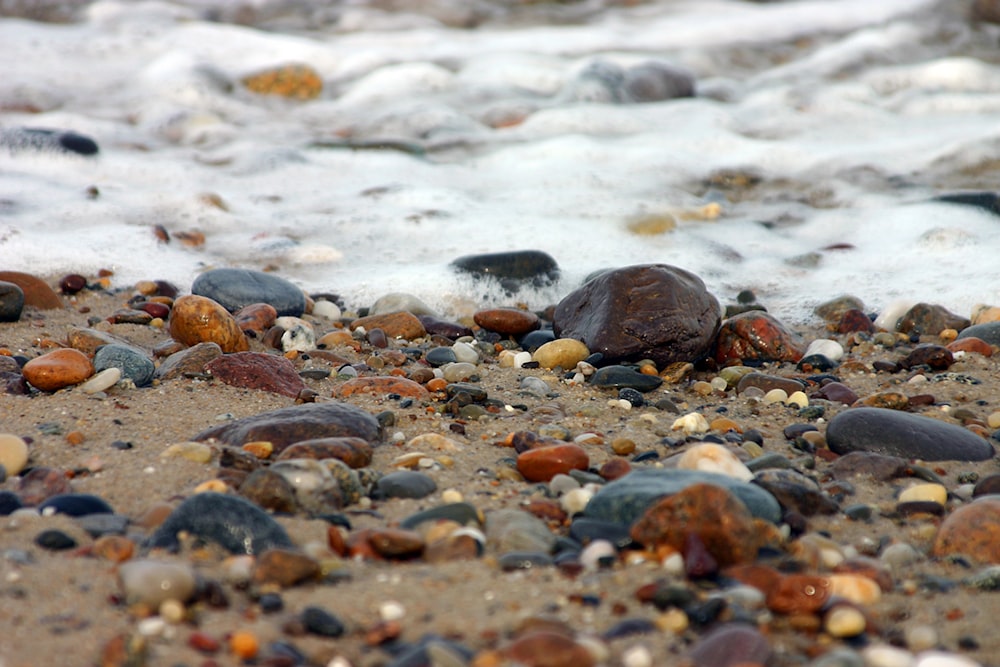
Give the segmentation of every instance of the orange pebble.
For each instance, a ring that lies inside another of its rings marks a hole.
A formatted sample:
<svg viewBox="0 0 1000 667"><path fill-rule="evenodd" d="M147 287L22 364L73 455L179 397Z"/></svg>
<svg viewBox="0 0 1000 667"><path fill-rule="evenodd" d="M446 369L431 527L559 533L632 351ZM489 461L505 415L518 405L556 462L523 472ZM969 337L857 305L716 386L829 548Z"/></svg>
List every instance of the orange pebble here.
<svg viewBox="0 0 1000 667"><path fill-rule="evenodd" d="M427 382L426 386L428 390L433 391L444 391L448 384L446 380L442 378L435 378Z"/></svg>
<svg viewBox="0 0 1000 667"><path fill-rule="evenodd" d="M229 648L231 653L243 660L249 660L255 658L259 650L259 642L256 636L252 632L241 630L233 633L229 638Z"/></svg>
<svg viewBox="0 0 1000 667"><path fill-rule="evenodd" d="M66 434L65 438L67 443L71 445L78 445L83 443L85 439L84 435L81 431L75 430Z"/></svg>

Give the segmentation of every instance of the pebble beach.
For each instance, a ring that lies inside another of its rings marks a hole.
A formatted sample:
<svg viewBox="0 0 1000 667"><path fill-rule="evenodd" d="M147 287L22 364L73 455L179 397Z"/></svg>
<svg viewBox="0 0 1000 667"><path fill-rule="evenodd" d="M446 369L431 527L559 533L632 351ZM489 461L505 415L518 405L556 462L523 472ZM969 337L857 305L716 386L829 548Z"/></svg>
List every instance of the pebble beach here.
<svg viewBox="0 0 1000 667"><path fill-rule="evenodd" d="M0 273L0 665L408 667L412 666L997 667L1000 645L992 620L1000 609L1000 388L994 356L1000 346L1000 307L991 252L997 233L991 138L998 9L992 2L560 3L299 3L4 3L0 55L13 74L0 91ZM17 55L40 44L34 64Z"/></svg>

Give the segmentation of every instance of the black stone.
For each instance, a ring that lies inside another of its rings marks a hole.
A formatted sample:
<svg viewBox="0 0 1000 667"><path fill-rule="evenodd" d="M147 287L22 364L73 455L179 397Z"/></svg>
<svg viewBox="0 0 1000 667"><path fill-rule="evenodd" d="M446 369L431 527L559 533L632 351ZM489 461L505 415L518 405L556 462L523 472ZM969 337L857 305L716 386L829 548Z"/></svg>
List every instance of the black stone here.
<svg viewBox="0 0 1000 667"><path fill-rule="evenodd" d="M555 260L545 252L534 250L519 251L463 256L453 261L452 265L460 271L480 277L491 276L501 280L505 279L519 281L551 282L558 278L559 269Z"/></svg>
<svg viewBox="0 0 1000 667"><path fill-rule="evenodd" d="M633 618L620 621L604 632L602 636L605 641L609 641L641 634L659 634L662 632L651 620L643 618Z"/></svg>
<svg viewBox="0 0 1000 667"><path fill-rule="evenodd" d="M95 539L104 535L125 535L129 524L129 518L121 514L95 513L75 518L75 523L87 532L91 537Z"/></svg>
<svg viewBox="0 0 1000 667"><path fill-rule="evenodd" d="M307 632L324 637L338 638L344 634L346 629L342 621L337 617L324 609L314 606L304 608L301 614L301 620Z"/></svg>
<svg viewBox="0 0 1000 667"><path fill-rule="evenodd" d="M184 501L170 514L153 535L144 542L144 548L163 548L173 550L179 549L178 534L182 531L208 542L215 542L232 553L257 554L272 548L295 548L283 527L260 508L248 501L235 496L208 492L195 495Z"/></svg>
<svg viewBox="0 0 1000 667"><path fill-rule="evenodd" d="M12 153L26 150L66 152L87 156L96 155L99 151L99 147L93 139L73 132L40 128L14 128L0 131L0 146L7 147Z"/></svg>
<svg viewBox="0 0 1000 667"><path fill-rule="evenodd" d="M193 294L211 298L232 312L254 303L268 303L276 309L279 316L302 316L306 306L306 295L294 284L273 274L244 269L222 268L202 273L194 282L191 289Z"/></svg>
<svg viewBox="0 0 1000 667"><path fill-rule="evenodd" d="M462 525L473 523L481 525L483 520L480 511L474 506L466 502L459 502L434 507L421 511L407 517L399 524L402 529L412 529L424 522L429 521L447 520L454 521Z"/></svg>
<svg viewBox="0 0 1000 667"><path fill-rule="evenodd" d="M518 342L524 351L533 352L543 345L556 339L555 334L551 329L539 329L525 334Z"/></svg>
<svg viewBox="0 0 1000 667"><path fill-rule="evenodd" d="M40 513L49 510L55 513L60 513L75 517L104 513L113 514L114 510L105 500L95 495L83 493L67 493L53 496L49 498L38 507Z"/></svg>
<svg viewBox="0 0 1000 667"><path fill-rule="evenodd" d="M930 200L945 203L957 204L974 207L996 215L1000 215L1000 197L997 193L991 192L962 192L958 193L948 193L935 197Z"/></svg>
<svg viewBox="0 0 1000 667"><path fill-rule="evenodd" d="M569 536L582 545L586 545L595 540L606 540L620 550L626 548L633 543L630 534L630 526L621 523L582 516L577 516L573 521L570 527Z"/></svg>
<svg viewBox="0 0 1000 667"><path fill-rule="evenodd" d="M22 289L16 284L4 281L0 281L0 322L15 322L19 320L24 306L24 294Z"/></svg>
<svg viewBox="0 0 1000 667"><path fill-rule="evenodd" d="M62 531L57 529L49 529L38 534L35 538L34 542L39 546L46 549L57 551L75 548L78 544L74 538Z"/></svg>
<svg viewBox="0 0 1000 667"><path fill-rule="evenodd" d="M996 455L993 446L978 435L957 425L918 415L880 408L854 408L843 411L832 418L827 428L826 437L829 448L840 455L863 451L929 461L976 461L987 460Z"/></svg>
<svg viewBox="0 0 1000 667"><path fill-rule="evenodd" d="M457 360L455 353L451 348L445 347L438 347L430 350L425 354L425 359L430 366L439 367L451 363L455 363Z"/></svg>
<svg viewBox="0 0 1000 667"><path fill-rule="evenodd" d="M633 407L637 408L641 407L646 403L641 393L637 390L631 387L625 387L619 390L618 398L629 402Z"/></svg>
<svg viewBox="0 0 1000 667"><path fill-rule="evenodd" d="M641 103L656 102L694 96L695 86L694 78L688 73L682 70L657 61L647 61L625 69L623 83L624 101Z"/></svg>
<svg viewBox="0 0 1000 667"><path fill-rule="evenodd" d="M423 498L434 492L437 488L435 481L429 476L421 472L404 470L384 474L375 484L375 493L382 498Z"/></svg>
<svg viewBox="0 0 1000 667"><path fill-rule="evenodd" d="M652 391L660 386L663 382L661 378L655 375L646 375L631 367L618 365L611 365L599 369L590 377L590 383L595 386L613 388L630 388L642 392Z"/></svg>
<svg viewBox="0 0 1000 667"><path fill-rule="evenodd" d="M812 354L802 358L797 365L797 369L802 371L809 367L810 372L818 371L823 372L827 372L837 367L838 363L821 354Z"/></svg>
<svg viewBox="0 0 1000 667"><path fill-rule="evenodd" d="M284 610L284 602L281 596L276 593L266 593L261 595L257 601L261 608L261 611L266 614L275 613Z"/></svg>
<svg viewBox="0 0 1000 667"><path fill-rule="evenodd" d="M23 507L23 505L19 497L11 491L4 490L0 492L0 516L6 516Z"/></svg>

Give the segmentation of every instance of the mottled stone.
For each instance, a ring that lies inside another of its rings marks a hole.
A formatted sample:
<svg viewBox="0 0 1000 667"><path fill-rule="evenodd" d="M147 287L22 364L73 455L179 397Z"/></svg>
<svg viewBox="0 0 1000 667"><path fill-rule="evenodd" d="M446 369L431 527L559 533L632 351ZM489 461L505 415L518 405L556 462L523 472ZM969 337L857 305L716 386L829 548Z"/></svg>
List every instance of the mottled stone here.
<svg viewBox="0 0 1000 667"><path fill-rule="evenodd" d="M847 479L860 475L868 475L879 481L886 481L901 476L907 467L907 460L897 456L893 456L864 451L854 451L839 457L831 463L831 473L838 479Z"/></svg>
<svg viewBox="0 0 1000 667"><path fill-rule="evenodd" d="M546 482L552 479L556 474L566 474L573 470L586 470L589 464L589 457L583 448L573 443L564 443L545 446L527 450L519 454L517 458L517 470L530 482Z"/></svg>
<svg viewBox="0 0 1000 667"><path fill-rule="evenodd" d="M82 352L90 357L94 356L100 347L108 345L116 345L133 346L131 342L125 339L107 332L92 328L72 326L67 329L66 337L68 346Z"/></svg>
<svg viewBox="0 0 1000 667"><path fill-rule="evenodd" d="M290 587L305 581L317 578L321 570L319 562L310 556L296 550L285 548L271 548L258 555L254 567L252 578L253 582L258 585L275 584L282 587Z"/></svg>
<svg viewBox="0 0 1000 667"><path fill-rule="evenodd" d="M749 311L730 318L723 322L716 341L715 352L715 361L720 364L748 361L758 362L769 361L784 361L796 363L802 358L805 347L800 337L790 331L780 322L769 314L759 311Z"/></svg>
<svg viewBox="0 0 1000 667"><path fill-rule="evenodd" d="M926 335L938 335L943 329L953 329L961 331L970 325L970 319L952 313L942 306L934 304L922 303L917 303L904 314L897 325L898 331L909 334Z"/></svg>
<svg viewBox="0 0 1000 667"><path fill-rule="evenodd" d="M289 64L276 67L265 69L243 77L240 82L247 90L260 95L275 96L302 101L313 100L321 94L323 89L323 80L317 71L309 65L301 64Z"/></svg>
<svg viewBox="0 0 1000 667"><path fill-rule="evenodd" d="M736 496L720 486L696 482L677 493L660 500L647 509L631 529L631 539L648 547L666 544L679 551L683 550L690 534L696 535L715 560L722 566L748 562L754 559L760 546L760 533L749 510Z"/></svg>
<svg viewBox="0 0 1000 667"><path fill-rule="evenodd" d="M798 391L804 390L806 386L804 382L795 379L755 372L751 372L741 377L736 386L737 392L741 393L752 387L755 387L766 393L774 389L780 389L790 395Z"/></svg>
<svg viewBox="0 0 1000 667"><path fill-rule="evenodd" d="M18 479L16 491L24 505L35 506L40 504L50 497L61 494L72 493L72 488L66 476L62 471L44 466L32 468Z"/></svg>
<svg viewBox="0 0 1000 667"><path fill-rule="evenodd" d="M408 312L402 311L377 315L371 315L353 320L349 325L352 331L362 327L367 331L377 328L382 330L387 337L411 340L422 337L427 334L424 326L416 316Z"/></svg>
<svg viewBox="0 0 1000 667"><path fill-rule="evenodd" d="M94 368L89 358L77 350L69 348L63 348L54 350L28 361L22 369L23 376L30 384L40 390L50 392L81 383L94 374Z"/></svg>
<svg viewBox="0 0 1000 667"><path fill-rule="evenodd" d="M218 357L204 365L205 370L221 382L237 387L267 391L295 398L307 387L292 363L285 357L269 354L250 352L239 352Z"/></svg>
<svg viewBox="0 0 1000 667"><path fill-rule="evenodd" d="M528 281L536 283L544 283L554 281L559 276L559 268L554 259L546 253L535 250L526 250L464 256L454 260L451 264L458 270L479 277L492 277L502 281Z"/></svg>
<svg viewBox="0 0 1000 667"><path fill-rule="evenodd" d="M876 329L875 325L869 316L864 312L860 310L848 310L842 314L836 325L836 332L842 334L861 332L866 333L873 333Z"/></svg>
<svg viewBox="0 0 1000 667"><path fill-rule="evenodd" d="M294 513L298 508L295 491L290 483L281 475L269 469L259 469L252 472L239 486L239 494L266 510L282 513Z"/></svg>
<svg viewBox="0 0 1000 667"><path fill-rule="evenodd" d="M1000 497L991 495L982 497L957 509L947 516L941 526L935 539L932 552L934 556L962 555L978 563L993 565L1000 564Z"/></svg>
<svg viewBox="0 0 1000 667"><path fill-rule="evenodd" d="M512 663L532 667L594 667L597 663L595 656L584 646L578 643L570 636L554 632L540 630L525 634L513 640L502 649L503 656Z"/></svg>
<svg viewBox="0 0 1000 667"><path fill-rule="evenodd" d="M653 504L662 498L676 493L693 484L705 483L718 485L734 493L747 507L754 516L776 523L781 519L782 513L778 502L766 491L755 485L723 475L698 471L662 469L638 469L619 479L607 484L598 491L587 506L585 515L631 525Z"/></svg>
<svg viewBox="0 0 1000 667"><path fill-rule="evenodd" d="M847 386L839 382L830 382L821 386L820 389L810 395L810 398L817 398L839 403L846 405L853 405L859 398L855 392Z"/></svg>
<svg viewBox="0 0 1000 667"><path fill-rule="evenodd" d="M274 274L245 269L229 268L221 268L207 271L198 276L191 287L192 294L208 298L218 303L230 312L235 312L251 304L266 303L274 307L278 316L292 316L299 317L305 312L306 298L301 289L292 283Z"/></svg>
<svg viewBox="0 0 1000 667"><path fill-rule="evenodd" d="M767 663L771 655L770 643L754 626L737 623L728 623L715 628L702 637L688 653L688 657L699 667L736 667L740 665L763 665Z"/></svg>
<svg viewBox="0 0 1000 667"><path fill-rule="evenodd" d="M223 354L221 347L215 342L203 342L171 354L161 362L154 373L154 377L162 380L166 380L181 377L187 374L196 375L203 374L205 365Z"/></svg>
<svg viewBox="0 0 1000 667"><path fill-rule="evenodd" d="M274 450L276 454L275 459L280 460L300 458L321 459L333 458L341 460L351 468L362 468L367 466L371 463L373 452L371 445L364 439L356 437L331 437L312 439L298 442L279 450Z"/></svg>
<svg viewBox="0 0 1000 667"><path fill-rule="evenodd" d="M862 301L856 297L849 295L844 295L822 303L814 308L814 313L829 323L837 323L845 313L850 310L864 311L864 305Z"/></svg>
<svg viewBox="0 0 1000 667"><path fill-rule="evenodd" d="M536 314L529 311L513 308L494 308L476 311L473 318L476 324L484 329L505 335L521 335L539 328L540 320Z"/></svg>
<svg viewBox="0 0 1000 667"><path fill-rule="evenodd" d="M186 345L192 346L204 342L213 342L219 345L224 353L243 352L249 349L247 339L230 313L219 303L209 298L192 294L181 297L175 301L169 321L169 332L174 339Z"/></svg>
<svg viewBox="0 0 1000 667"><path fill-rule="evenodd" d="M865 451L931 461L953 460L962 461L978 461L992 458L995 452L991 444L976 434L959 426L918 415L880 408L855 408L839 413L831 419L826 432L827 442L831 450L839 454L847 454L854 451Z"/></svg>
<svg viewBox="0 0 1000 667"><path fill-rule="evenodd" d="M44 310L59 309L63 307L63 302L56 292L43 280L30 274L16 271L0 271L0 281L16 285L23 292L23 306L30 306Z"/></svg>
<svg viewBox="0 0 1000 667"><path fill-rule="evenodd" d="M193 440L202 441L214 438L226 444L238 446L254 441L270 441L277 452L292 444L310 439L332 437L358 437L370 443L377 441L381 436L379 424L372 415L354 406L337 402L322 402L297 405L266 412L218 425L205 430L195 436Z"/></svg>
<svg viewBox="0 0 1000 667"><path fill-rule="evenodd" d="M933 370L947 370L954 362L954 358L950 350L943 346L931 344L924 344L916 347L902 359L899 361L899 365L906 370L914 367L923 365L927 366Z"/></svg>
<svg viewBox="0 0 1000 667"><path fill-rule="evenodd" d="M113 344L103 346L98 349L94 357L93 364L96 372L100 372L110 368L116 368L120 370L123 377L131 380L137 386L144 386L149 384L153 379L155 367L151 359L141 350L131 346Z"/></svg>
<svg viewBox="0 0 1000 667"><path fill-rule="evenodd" d="M694 361L705 357L720 325L721 309L718 302L706 289L700 278L679 268L660 264L634 266L603 272L566 297L557 305L554 315L554 330L557 337L575 338L584 342L591 351L603 353L606 362L651 359L660 367L679 361Z"/></svg>
<svg viewBox="0 0 1000 667"><path fill-rule="evenodd" d="M179 548L178 534L183 532L200 539L218 544L232 553L257 554L272 548L294 548L293 543L284 529L272 518L257 506L246 500L235 496L215 493L202 493L190 497L179 505L144 543L144 549L163 548L173 550Z"/></svg>
<svg viewBox="0 0 1000 667"><path fill-rule="evenodd" d="M17 285L13 283L0 280L0 322L15 322L19 320L22 312L25 300L25 296L23 290Z"/></svg>
<svg viewBox="0 0 1000 667"><path fill-rule="evenodd" d="M429 396L428 390L417 382L405 378L393 376L381 376L379 377L366 377L349 380L338 386L333 395L345 398L352 395L362 393L372 393L384 395L393 394L425 401Z"/></svg>
<svg viewBox="0 0 1000 667"><path fill-rule="evenodd" d="M839 505L822 491L816 482L802 474L792 470L778 469L760 470L754 477L754 482L772 494L785 509L796 511L805 516L812 516L818 514L833 514L839 510Z"/></svg>
<svg viewBox="0 0 1000 667"><path fill-rule="evenodd" d="M240 329L245 332L249 331L261 338L275 323L278 317L277 309L269 303L252 303L241 308L234 313L234 317Z"/></svg>

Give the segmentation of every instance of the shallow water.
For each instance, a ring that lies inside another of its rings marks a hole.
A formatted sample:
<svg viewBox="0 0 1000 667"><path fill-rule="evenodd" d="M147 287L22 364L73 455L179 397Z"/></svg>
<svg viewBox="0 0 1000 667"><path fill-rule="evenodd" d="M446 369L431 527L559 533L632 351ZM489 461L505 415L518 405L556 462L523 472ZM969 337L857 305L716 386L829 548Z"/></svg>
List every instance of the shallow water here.
<svg viewBox="0 0 1000 667"><path fill-rule="evenodd" d="M337 291L351 306L365 306L387 291L410 291L448 314L467 304L521 300L536 308L553 303L596 269L642 262L668 262L698 273L723 303L748 288L781 319L805 320L816 303L846 291L861 297L874 311L897 299L932 300L967 315L974 303L1000 303L999 217L980 208L927 201L939 194L992 187L1000 164L1000 68L992 61L1000 27L971 23L963 2L920 0L824 0L766 3L707 1L517 3L505 1L333 2L187 0L174 2L7 3L73 19L63 23L0 19L0 125L8 133L22 127L68 129L97 140L101 153L89 158L52 150L0 150L0 266L44 274L112 268L119 286L144 278L169 278L185 288L206 266L270 267L312 291ZM447 263L464 254L531 248L551 253L563 271L559 283L510 296L456 274ZM323 77L323 93L309 102L250 93L239 80L262 69L306 63ZM653 62L693 76L695 97L637 102L621 85ZM637 235L629 225L673 219L673 230ZM191 231L205 235L200 246L182 242ZM156 236L156 225L171 236L168 244Z"/></svg>

